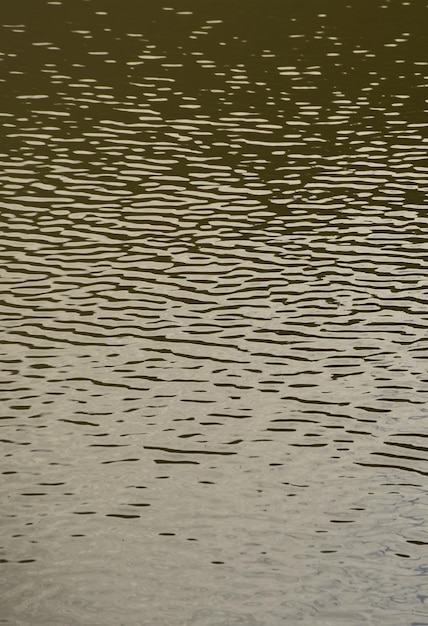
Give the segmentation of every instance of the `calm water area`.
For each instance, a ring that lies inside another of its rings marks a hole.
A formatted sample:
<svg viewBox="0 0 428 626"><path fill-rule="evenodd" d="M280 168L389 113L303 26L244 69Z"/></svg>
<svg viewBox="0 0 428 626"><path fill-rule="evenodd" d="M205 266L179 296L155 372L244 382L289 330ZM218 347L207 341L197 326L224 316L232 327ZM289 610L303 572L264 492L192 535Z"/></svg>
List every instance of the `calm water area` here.
<svg viewBox="0 0 428 626"><path fill-rule="evenodd" d="M15 626L428 626L428 115L428 3L422 0L3 0L0 5L0 204L1 338L0 625Z"/></svg>

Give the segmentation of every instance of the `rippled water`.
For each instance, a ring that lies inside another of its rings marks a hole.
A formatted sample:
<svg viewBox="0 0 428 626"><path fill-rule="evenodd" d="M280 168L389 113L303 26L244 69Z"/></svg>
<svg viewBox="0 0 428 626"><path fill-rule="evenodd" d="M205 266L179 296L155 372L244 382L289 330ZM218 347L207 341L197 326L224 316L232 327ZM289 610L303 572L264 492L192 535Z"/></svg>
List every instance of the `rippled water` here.
<svg viewBox="0 0 428 626"><path fill-rule="evenodd" d="M427 101L427 3L398 0L244 1L21 0L2 4L0 57L1 187L2 341L0 351L3 380L1 518L2 624L38 626L119 625L275 626L280 625L428 625L427 438L428 358Z"/></svg>

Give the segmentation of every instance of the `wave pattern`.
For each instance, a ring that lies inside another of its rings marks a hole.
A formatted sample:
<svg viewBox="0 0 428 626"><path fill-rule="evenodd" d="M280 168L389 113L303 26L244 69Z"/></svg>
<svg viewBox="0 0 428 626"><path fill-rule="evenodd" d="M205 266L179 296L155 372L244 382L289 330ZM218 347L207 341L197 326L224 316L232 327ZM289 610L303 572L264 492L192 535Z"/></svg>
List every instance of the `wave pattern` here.
<svg viewBox="0 0 428 626"><path fill-rule="evenodd" d="M346 7L325 1L318 8L272 2L269 11L255 3L189 2L181 10L152 2L42 2L37 15L27 0L7 9L1 56L5 69L0 106L3 137L0 158L2 298L3 465L2 513L6 536L1 563L9 577L5 594L6 615L17 623L50 624L103 623L191 624L356 623L403 623L422 614L425 600L418 577L425 573L424 499L428 449L422 420L427 416L428 273L426 207L428 176L425 106L428 76L422 15L427 9L406 3L352 2ZM42 595L39 579L57 581ZM116 564L106 575L105 558ZM218 609L207 610L214 593Z"/></svg>

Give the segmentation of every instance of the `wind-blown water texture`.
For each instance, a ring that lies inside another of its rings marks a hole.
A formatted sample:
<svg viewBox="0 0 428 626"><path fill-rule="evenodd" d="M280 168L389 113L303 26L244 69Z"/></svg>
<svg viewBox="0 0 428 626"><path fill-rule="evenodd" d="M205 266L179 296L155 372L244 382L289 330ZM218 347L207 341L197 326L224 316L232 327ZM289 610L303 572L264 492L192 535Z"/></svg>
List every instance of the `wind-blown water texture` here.
<svg viewBox="0 0 428 626"><path fill-rule="evenodd" d="M1 7L0 182L3 339L0 352L3 384L2 440L2 623L18 625L182 625L370 624L395 625L428 624L427 435L428 245L425 195L428 188L426 2L240 2L22 1Z"/></svg>

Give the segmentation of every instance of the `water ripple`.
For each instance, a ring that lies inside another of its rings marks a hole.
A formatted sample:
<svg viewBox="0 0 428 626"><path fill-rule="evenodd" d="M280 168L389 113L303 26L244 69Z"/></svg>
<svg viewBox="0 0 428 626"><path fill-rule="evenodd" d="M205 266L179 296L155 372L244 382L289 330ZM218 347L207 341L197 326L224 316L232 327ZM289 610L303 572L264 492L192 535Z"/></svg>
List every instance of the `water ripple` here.
<svg viewBox="0 0 428 626"><path fill-rule="evenodd" d="M37 8L27 0L4 8L0 61L2 65L0 182L2 293L1 363L4 543L0 561L5 571L4 615L15 623L51 624L98 623L167 624L361 623L366 620L395 624L424 619L421 576L425 575L424 479L428 471L424 428L428 388L425 368L428 315L426 200L427 189L425 7L405 2L321 3L317 8L273 1L269 7L218 0L168 7L154 2L136 3L42 1ZM215 596L218 610L208 610Z"/></svg>

